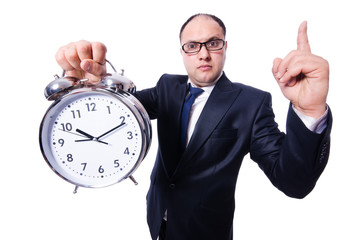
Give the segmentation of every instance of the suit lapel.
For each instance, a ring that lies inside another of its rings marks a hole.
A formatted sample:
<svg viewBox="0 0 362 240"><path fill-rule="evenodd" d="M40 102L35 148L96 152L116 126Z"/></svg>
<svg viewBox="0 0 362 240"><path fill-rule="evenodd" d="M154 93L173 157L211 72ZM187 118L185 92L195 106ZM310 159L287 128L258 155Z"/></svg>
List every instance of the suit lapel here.
<svg viewBox="0 0 362 240"><path fill-rule="evenodd" d="M213 131L232 105L235 100L241 91L233 89L231 81L223 74L216 85L211 94L203 110L195 127L195 129L188 146L182 156L179 164L192 158L195 153L199 150L204 143L209 137Z"/></svg>

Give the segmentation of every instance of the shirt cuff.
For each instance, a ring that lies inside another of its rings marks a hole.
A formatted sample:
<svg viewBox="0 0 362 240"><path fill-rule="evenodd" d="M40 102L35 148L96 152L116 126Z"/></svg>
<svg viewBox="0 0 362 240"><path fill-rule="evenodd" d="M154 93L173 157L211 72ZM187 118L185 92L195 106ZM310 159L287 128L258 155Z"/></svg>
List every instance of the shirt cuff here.
<svg viewBox="0 0 362 240"><path fill-rule="evenodd" d="M295 112L302 121L307 128L311 131L318 134L322 133L327 126L327 118L329 109L328 105L324 114L318 119L316 119L312 117L307 116L303 114L294 107L294 105L292 105L292 107Z"/></svg>

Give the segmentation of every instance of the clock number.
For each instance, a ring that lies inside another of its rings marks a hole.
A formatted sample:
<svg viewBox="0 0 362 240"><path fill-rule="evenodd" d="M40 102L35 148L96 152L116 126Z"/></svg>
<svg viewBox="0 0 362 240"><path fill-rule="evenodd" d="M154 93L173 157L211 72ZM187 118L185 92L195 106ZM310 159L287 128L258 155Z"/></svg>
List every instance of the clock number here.
<svg viewBox="0 0 362 240"><path fill-rule="evenodd" d="M59 139L58 142L61 146L62 148L64 144L64 139Z"/></svg>
<svg viewBox="0 0 362 240"><path fill-rule="evenodd" d="M122 116L120 118L122 122L120 123L123 124L124 124L125 120L125 118L126 117Z"/></svg>
<svg viewBox="0 0 362 240"><path fill-rule="evenodd" d="M65 123L67 124L62 123L61 126L62 126L62 130L65 131L71 131L72 130L72 126L71 123Z"/></svg>
<svg viewBox="0 0 362 240"><path fill-rule="evenodd" d="M124 152L124 154L130 155L128 154L130 153L128 148L129 147L127 147Z"/></svg>
<svg viewBox="0 0 362 240"><path fill-rule="evenodd" d="M85 171L87 164L88 163L81 163L82 166L83 164L83 171Z"/></svg>
<svg viewBox="0 0 362 240"><path fill-rule="evenodd" d="M88 104L90 103L86 103L86 105L89 113L91 111L96 111L96 105L97 104L93 103Z"/></svg>
<svg viewBox="0 0 362 240"><path fill-rule="evenodd" d="M107 105L108 113L111 114L111 110L109 105L108 107Z"/></svg>
<svg viewBox="0 0 362 240"><path fill-rule="evenodd" d="M102 165L101 165L98 170L99 173L104 173L104 169L102 167Z"/></svg>
<svg viewBox="0 0 362 240"><path fill-rule="evenodd" d="M131 140L132 138L133 140L133 136L131 131L128 131L127 134L129 135L127 139Z"/></svg>
<svg viewBox="0 0 362 240"><path fill-rule="evenodd" d="M120 160L114 160L114 167L117 168L120 166L119 161Z"/></svg>
<svg viewBox="0 0 362 240"><path fill-rule="evenodd" d="M71 111L74 119L78 117L79 118L81 118L80 110L74 110L76 111L72 110Z"/></svg>
<svg viewBox="0 0 362 240"><path fill-rule="evenodd" d="M72 162L73 160L72 154L67 154L67 160L68 162Z"/></svg>

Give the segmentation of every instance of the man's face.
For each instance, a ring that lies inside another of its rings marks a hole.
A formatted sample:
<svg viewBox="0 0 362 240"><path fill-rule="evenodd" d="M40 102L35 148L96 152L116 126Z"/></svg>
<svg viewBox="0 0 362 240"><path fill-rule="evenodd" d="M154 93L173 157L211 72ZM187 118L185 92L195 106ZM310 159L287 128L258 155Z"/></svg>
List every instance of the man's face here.
<svg viewBox="0 0 362 240"><path fill-rule="evenodd" d="M181 49L184 63L186 70L190 79L196 86L201 87L207 86L215 84L223 69L226 57L227 42L224 48L216 51L208 51L204 45L198 53L186 53ZM204 42L216 39L224 39L223 29L211 18L203 16L196 17L186 26L181 35L181 45L190 42Z"/></svg>

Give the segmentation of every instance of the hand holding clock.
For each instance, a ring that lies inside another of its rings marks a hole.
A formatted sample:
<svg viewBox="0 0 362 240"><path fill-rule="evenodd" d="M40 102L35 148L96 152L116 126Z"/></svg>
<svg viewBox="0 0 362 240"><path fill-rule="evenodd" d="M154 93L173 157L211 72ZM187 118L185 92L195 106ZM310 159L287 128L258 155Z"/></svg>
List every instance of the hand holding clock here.
<svg viewBox="0 0 362 240"><path fill-rule="evenodd" d="M78 79L88 79L90 83L94 84L99 82L102 76L106 75L106 54L107 50L106 46L102 43L98 42L90 42L82 40L83 41L73 42L68 44L60 48L59 49L56 54L56 60L62 69L64 69L67 76L74 77Z"/></svg>

